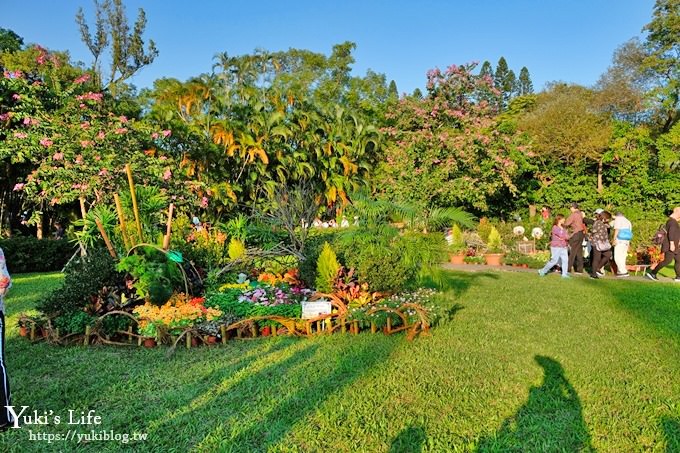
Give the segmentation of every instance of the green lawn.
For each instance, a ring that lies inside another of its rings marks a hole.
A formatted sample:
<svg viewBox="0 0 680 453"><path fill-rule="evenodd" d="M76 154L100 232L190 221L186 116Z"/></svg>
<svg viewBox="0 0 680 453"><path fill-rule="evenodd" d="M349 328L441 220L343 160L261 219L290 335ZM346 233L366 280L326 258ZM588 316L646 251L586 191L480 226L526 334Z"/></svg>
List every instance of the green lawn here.
<svg viewBox="0 0 680 453"><path fill-rule="evenodd" d="M15 403L65 416L69 410L95 409L102 418L102 426L75 426L77 432L148 433L148 441L133 444L136 451L381 451L388 452L411 451L680 451L680 286L650 282L576 279L565 281L552 275L542 279L531 273L449 273L449 319L433 330L432 336L409 342L402 336L385 337L381 334L339 335L309 340L281 338L232 342L224 347L181 350L167 358L166 349L95 347L55 347L29 343L11 328L6 346ZM30 308L38 296L60 282L59 275L17 276L8 304L12 326L18 312ZM29 426L0 435L2 451L74 451L75 441L48 443L29 439ZM91 441L80 445L81 451L120 451L121 444L111 441ZM65 424L33 427L34 433L65 434L73 427Z"/></svg>

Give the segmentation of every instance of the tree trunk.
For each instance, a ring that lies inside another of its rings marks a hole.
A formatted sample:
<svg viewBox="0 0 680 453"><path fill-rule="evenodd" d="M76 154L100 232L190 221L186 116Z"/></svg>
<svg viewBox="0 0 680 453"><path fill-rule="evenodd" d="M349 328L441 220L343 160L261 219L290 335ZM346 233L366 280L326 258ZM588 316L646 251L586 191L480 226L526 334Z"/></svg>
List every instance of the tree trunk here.
<svg viewBox="0 0 680 453"><path fill-rule="evenodd" d="M44 222L43 214L39 214L39 219L36 225L37 230L36 235L37 239L43 239L43 220Z"/></svg>
<svg viewBox="0 0 680 453"><path fill-rule="evenodd" d="M597 192L601 194L603 191L603 162L601 159L598 163L597 182Z"/></svg>

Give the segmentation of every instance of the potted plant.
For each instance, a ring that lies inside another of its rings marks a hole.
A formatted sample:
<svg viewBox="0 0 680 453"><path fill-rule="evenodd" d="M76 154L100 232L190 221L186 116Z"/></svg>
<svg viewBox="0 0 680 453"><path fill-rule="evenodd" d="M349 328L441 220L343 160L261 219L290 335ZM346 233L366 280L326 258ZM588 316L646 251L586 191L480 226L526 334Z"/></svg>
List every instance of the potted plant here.
<svg viewBox="0 0 680 453"><path fill-rule="evenodd" d="M261 336L270 336L271 334L271 328L268 324L267 326L263 327L260 331Z"/></svg>
<svg viewBox="0 0 680 453"><path fill-rule="evenodd" d="M449 252L450 264L463 264L466 253L466 244L461 230L458 225L454 225L451 230L450 237Z"/></svg>
<svg viewBox="0 0 680 453"><path fill-rule="evenodd" d="M500 234L496 228L493 225L490 230L487 245L487 250L484 256L487 265L496 266L500 266L504 255L503 250L503 246Z"/></svg>

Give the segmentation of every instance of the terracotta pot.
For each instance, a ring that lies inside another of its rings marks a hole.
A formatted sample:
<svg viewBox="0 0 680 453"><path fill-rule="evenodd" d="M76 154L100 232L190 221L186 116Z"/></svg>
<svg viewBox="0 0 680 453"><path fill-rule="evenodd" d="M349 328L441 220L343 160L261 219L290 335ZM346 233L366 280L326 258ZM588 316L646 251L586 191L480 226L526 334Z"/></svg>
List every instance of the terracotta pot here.
<svg viewBox="0 0 680 453"><path fill-rule="evenodd" d="M19 328L19 332L20 336L25 337L28 335L28 328L24 326L22 326Z"/></svg>
<svg viewBox="0 0 680 453"><path fill-rule="evenodd" d="M465 253L461 253L459 254L449 254L450 262L452 264L459 265L464 264Z"/></svg>
<svg viewBox="0 0 680 453"><path fill-rule="evenodd" d="M271 334L271 328L270 326L266 326L260 330L261 337L262 336L270 336Z"/></svg>
<svg viewBox="0 0 680 453"><path fill-rule="evenodd" d="M529 267L528 264L522 264L521 267L524 268L528 268Z"/></svg>
<svg viewBox="0 0 680 453"><path fill-rule="evenodd" d="M148 348L152 348L156 346L156 340L153 338L145 338L143 342L144 347Z"/></svg>
<svg viewBox="0 0 680 453"><path fill-rule="evenodd" d="M484 255L485 259L487 265L494 266L500 266L502 263L503 254L497 254L493 253L495 254L486 254Z"/></svg>
<svg viewBox="0 0 680 453"><path fill-rule="evenodd" d="M216 344L218 342L218 338L216 336L212 336L212 335L207 337L207 343L210 344Z"/></svg>

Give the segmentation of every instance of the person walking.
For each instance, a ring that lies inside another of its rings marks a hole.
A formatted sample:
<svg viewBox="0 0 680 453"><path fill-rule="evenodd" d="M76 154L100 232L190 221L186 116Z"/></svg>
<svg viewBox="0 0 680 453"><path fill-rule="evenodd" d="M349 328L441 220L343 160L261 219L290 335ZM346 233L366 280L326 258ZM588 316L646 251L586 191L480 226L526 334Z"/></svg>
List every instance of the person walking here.
<svg viewBox="0 0 680 453"><path fill-rule="evenodd" d="M6 322L5 312L4 299L11 285L11 279L6 266L4 252L0 248L0 431L8 428L14 421L10 411L6 407L11 406L10 397L9 380L6 367L5 354L5 344Z"/></svg>
<svg viewBox="0 0 680 453"><path fill-rule="evenodd" d="M545 276L559 261L561 268L563 278L569 278L568 269L568 245L569 235L567 231L564 227L565 219L563 215L558 214L553 221L553 226L551 232L551 243L550 241L551 258L547 264L540 270L538 272L540 276Z"/></svg>
<svg viewBox="0 0 680 453"><path fill-rule="evenodd" d="M569 255L567 272L572 270L577 274L582 274L584 265L583 261L583 248L584 230L583 215L577 203L572 203L570 209L571 213L564 223L564 226L570 229L569 244Z"/></svg>
<svg viewBox="0 0 680 453"><path fill-rule="evenodd" d="M626 260L629 248L630 242L633 236L632 229L632 223L624 215L620 210L615 215L613 225L614 233L613 237L614 255L614 260L617 270L616 276L624 278L629 276L626 265Z"/></svg>
<svg viewBox="0 0 680 453"><path fill-rule="evenodd" d="M665 225L666 236L661 246L661 250L664 255L664 259L647 273L646 277L654 281L658 281L657 273L672 261L674 261L675 279L675 283L680 282L680 226L678 222L680 219L680 207L675 207Z"/></svg>
<svg viewBox="0 0 680 453"><path fill-rule="evenodd" d="M611 213L604 211L597 216L592 228L590 237L593 249L593 256L590 277L596 279L604 276L603 269L606 264L611 260L612 252L612 246L609 237L609 227L608 225L611 220Z"/></svg>

